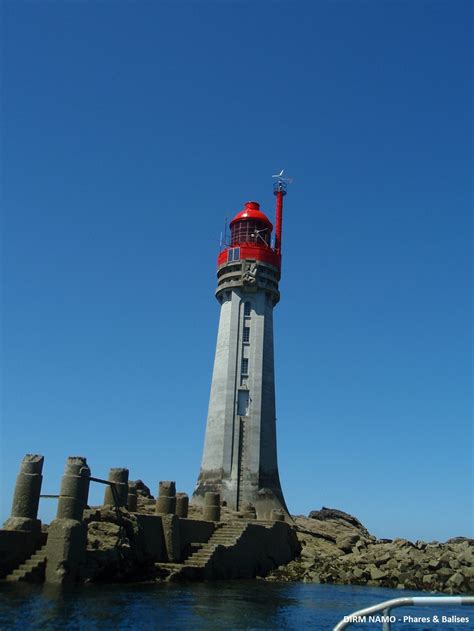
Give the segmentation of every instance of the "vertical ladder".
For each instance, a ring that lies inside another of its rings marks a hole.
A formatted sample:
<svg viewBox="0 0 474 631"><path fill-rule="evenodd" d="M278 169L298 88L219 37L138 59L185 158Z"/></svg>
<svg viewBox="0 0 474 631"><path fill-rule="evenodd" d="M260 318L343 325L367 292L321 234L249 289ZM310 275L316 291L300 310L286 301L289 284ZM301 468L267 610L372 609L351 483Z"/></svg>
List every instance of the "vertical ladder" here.
<svg viewBox="0 0 474 631"><path fill-rule="evenodd" d="M237 500L237 504L236 509L239 511L243 502L244 470L244 458L245 448L244 444L245 438L245 422L242 416L240 416L239 435L238 460L238 483Z"/></svg>

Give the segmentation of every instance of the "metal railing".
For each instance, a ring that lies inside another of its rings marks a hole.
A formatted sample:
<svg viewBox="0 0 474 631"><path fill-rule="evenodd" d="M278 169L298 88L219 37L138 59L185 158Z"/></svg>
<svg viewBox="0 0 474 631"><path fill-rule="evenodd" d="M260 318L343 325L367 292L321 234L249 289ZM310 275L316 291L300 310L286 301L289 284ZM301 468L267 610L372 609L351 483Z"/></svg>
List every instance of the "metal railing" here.
<svg viewBox="0 0 474 631"><path fill-rule="evenodd" d="M474 597L464 596L450 596L446 597L405 597L389 600L357 611L345 617L333 628L333 631L340 631L352 624L382 622L382 631L391 631L391 623L400 620L391 614L391 610L398 607L417 606L455 606L466 605L474 606ZM433 619L434 617L441 618L437 615L431 617L434 623L439 621Z"/></svg>

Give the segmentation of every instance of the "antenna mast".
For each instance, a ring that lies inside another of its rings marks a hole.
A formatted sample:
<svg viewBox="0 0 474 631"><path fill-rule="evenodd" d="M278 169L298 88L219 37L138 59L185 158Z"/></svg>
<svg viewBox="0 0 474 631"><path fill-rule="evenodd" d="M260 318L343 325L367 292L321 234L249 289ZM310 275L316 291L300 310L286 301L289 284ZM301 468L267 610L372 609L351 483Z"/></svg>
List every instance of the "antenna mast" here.
<svg viewBox="0 0 474 631"><path fill-rule="evenodd" d="M279 174L271 176L277 180L274 184L274 194L276 197L276 217L275 240L275 251L281 256L282 227L283 215L283 198L287 193L287 184L292 183L293 179L283 177L284 169Z"/></svg>

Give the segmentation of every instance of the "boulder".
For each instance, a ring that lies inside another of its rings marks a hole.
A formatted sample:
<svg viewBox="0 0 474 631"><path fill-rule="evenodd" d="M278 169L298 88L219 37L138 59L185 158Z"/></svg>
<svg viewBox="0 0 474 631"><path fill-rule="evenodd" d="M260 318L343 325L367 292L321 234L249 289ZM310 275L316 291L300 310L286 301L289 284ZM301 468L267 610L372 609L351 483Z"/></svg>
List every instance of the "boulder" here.
<svg viewBox="0 0 474 631"><path fill-rule="evenodd" d="M368 531L358 519L351 515L340 510L323 507L318 511L311 511L308 516L311 519L317 519L321 521L332 520L342 522L359 530L364 534L369 535Z"/></svg>
<svg viewBox="0 0 474 631"><path fill-rule="evenodd" d="M355 545L361 538L359 534L346 535L344 534L336 538L336 546L344 552L351 552Z"/></svg>
<svg viewBox="0 0 474 631"><path fill-rule="evenodd" d="M129 485L134 487L136 489L137 495L141 497L150 499L154 499L154 498L151 493L150 489L140 478L139 480L133 481L129 481Z"/></svg>

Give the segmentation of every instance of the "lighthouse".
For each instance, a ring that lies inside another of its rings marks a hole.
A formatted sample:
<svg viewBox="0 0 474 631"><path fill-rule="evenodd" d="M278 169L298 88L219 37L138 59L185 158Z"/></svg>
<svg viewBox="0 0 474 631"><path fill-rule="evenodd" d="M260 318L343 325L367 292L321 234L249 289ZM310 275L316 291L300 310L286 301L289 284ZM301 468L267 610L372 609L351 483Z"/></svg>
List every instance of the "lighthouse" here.
<svg viewBox="0 0 474 631"><path fill-rule="evenodd" d="M193 503L201 504L206 491L218 492L227 506L234 510L241 510L250 503L255 509L258 519L270 519L275 508L288 514L280 483L277 460L274 365L273 310L280 298L279 285L281 270L281 257L283 202L289 180L283 177L283 170L276 178L274 190L276 201L275 235L272 243L273 226L256 201L247 202L244 207L230 222L230 240L218 255L216 297L221 306L203 454L199 477L193 496Z"/></svg>

